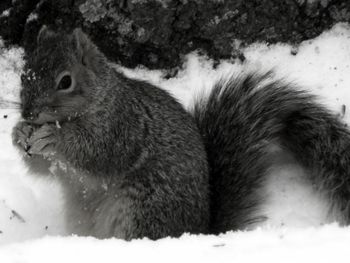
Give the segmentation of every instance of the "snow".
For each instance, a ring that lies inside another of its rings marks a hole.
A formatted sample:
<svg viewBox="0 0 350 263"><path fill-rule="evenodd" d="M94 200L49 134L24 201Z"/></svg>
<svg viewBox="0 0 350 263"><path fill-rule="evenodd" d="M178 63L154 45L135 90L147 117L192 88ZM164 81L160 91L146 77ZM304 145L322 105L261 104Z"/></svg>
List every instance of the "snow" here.
<svg viewBox="0 0 350 263"><path fill-rule="evenodd" d="M36 13L30 13L26 21L26 23L28 23L34 21L38 19L38 14Z"/></svg>
<svg viewBox="0 0 350 263"><path fill-rule="evenodd" d="M154 263L161 262L237 262L241 263L248 262L328 262L342 262L349 258L350 252L347 245L350 238L350 228L343 229L332 225L317 229L313 228L307 229L258 229L254 231L230 233L220 236L193 236L185 235L178 239L167 238L155 242L147 240L136 240L129 242L115 239L103 240L97 240L93 238L71 237L47 237L29 242L5 246L0 249L0 262L52 263L73 262L82 262L86 263L93 262L150 262Z"/></svg>
<svg viewBox="0 0 350 263"><path fill-rule="evenodd" d="M10 9L7 9L3 11L0 15L0 17L8 17L10 13Z"/></svg>
<svg viewBox="0 0 350 263"><path fill-rule="evenodd" d="M70 236L66 233L63 219L64 209L60 187L54 179L29 174L20 159L20 155L11 144L11 129L20 116L17 109L0 109L0 257L0 262L98 262L114 262L118 260L164 262L194 261L199 262L257 262L294 262L298 260L304 262L314 261L325 262L340 260L344 261L349 258L350 227L342 228L335 224L320 226L325 209L320 203L324 199L318 198L316 202L314 194L307 189L292 191L304 200L292 198L302 211L311 212L296 216L299 220L289 220L288 225L280 226L280 221L290 217L290 210L281 216L281 203L276 199L271 200L270 214L275 214L276 221L271 221L255 230L243 232L232 232L218 236L203 236L185 235L178 239L167 238L158 241L140 240L129 242L114 239L106 240ZM228 74L256 70L263 71L274 69L276 78L280 78L297 83L319 96L319 101L335 112L341 114L342 109L349 109L350 105L350 35L350 26L346 24L339 24L313 40L303 42L300 46L295 47L285 44L267 45L263 43L256 43L243 50L246 59L245 63L222 61L214 70L212 61L194 52L188 55L183 69L176 78L164 79L165 71L151 71L144 68L133 70L121 68L127 75L147 80L171 92L188 109L194 97L207 92L217 79ZM19 101L18 94L20 86L20 75L23 64L23 51L17 48L7 49L3 48L0 40L0 99ZM304 172L293 168L291 178ZM345 110L344 121L350 124L350 116ZM292 51L298 53L292 56Z"/></svg>

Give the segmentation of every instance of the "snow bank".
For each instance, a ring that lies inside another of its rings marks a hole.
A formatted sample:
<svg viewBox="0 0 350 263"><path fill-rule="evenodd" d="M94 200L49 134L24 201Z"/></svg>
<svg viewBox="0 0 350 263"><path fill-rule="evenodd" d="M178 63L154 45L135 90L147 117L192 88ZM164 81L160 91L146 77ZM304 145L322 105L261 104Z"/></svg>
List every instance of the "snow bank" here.
<svg viewBox="0 0 350 263"><path fill-rule="evenodd" d="M167 238L155 242L147 240L136 240L129 242L114 239L106 240L97 240L93 238L71 237L61 238L57 237L47 237L34 241L11 245L0 248L0 262L43 263L82 262L86 263L93 262L150 262L154 263L161 262L175 263L184 262L267 262L271 263L290 262L346 262L350 255L348 247L350 239L350 228L343 229L333 226L326 226L319 229L258 229L254 231L230 233L220 236L193 236L185 235L178 239Z"/></svg>
<svg viewBox="0 0 350 263"><path fill-rule="evenodd" d="M0 245L0 262L95 262L99 261L110 262L121 260L163 262L177 262L181 260L201 262L241 262L262 261L277 262L314 261L323 262L349 258L350 228L342 228L332 225L316 228L286 228L266 227L254 231L230 233L218 237L212 236L191 236L185 235L179 239L166 239L155 242L144 240L126 242L119 240L97 240L92 238L60 237L66 235L63 219L64 211L60 189L56 182L51 179L30 176L21 162L20 157L11 144L10 131L19 116L18 111L14 109L0 109ZM255 70L265 71L274 68L276 77L299 83L321 97L320 101L339 114L344 115L345 122L350 123L350 115L343 109L350 109L350 27L345 24L338 24L332 29L313 40L304 42L297 48L285 44L267 45L262 43L252 45L244 50L246 59L245 63L224 61L213 70L213 62L194 53L188 55L184 68L176 78L165 80L163 71L151 71L141 68L134 70L123 69L128 75L148 80L168 90L188 108L195 96L208 90L218 78L232 72ZM18 92L20 85L20 73L23 63L21 49L3 49L0 41L0 99L18 100Z"/></svg>

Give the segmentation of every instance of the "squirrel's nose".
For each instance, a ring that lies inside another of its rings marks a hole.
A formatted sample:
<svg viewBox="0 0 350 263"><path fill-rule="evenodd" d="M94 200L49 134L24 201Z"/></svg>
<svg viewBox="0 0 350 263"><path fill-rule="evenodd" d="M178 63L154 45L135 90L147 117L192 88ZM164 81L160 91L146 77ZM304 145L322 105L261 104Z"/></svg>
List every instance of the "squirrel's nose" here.
<svg viewBox="0 0 350 263"><path fill-rule="evenodd" d="M30 121L32 121L36 119L38 114L33 112L31 109L25 108L22 112L22 116L25 120Z"/></svg>

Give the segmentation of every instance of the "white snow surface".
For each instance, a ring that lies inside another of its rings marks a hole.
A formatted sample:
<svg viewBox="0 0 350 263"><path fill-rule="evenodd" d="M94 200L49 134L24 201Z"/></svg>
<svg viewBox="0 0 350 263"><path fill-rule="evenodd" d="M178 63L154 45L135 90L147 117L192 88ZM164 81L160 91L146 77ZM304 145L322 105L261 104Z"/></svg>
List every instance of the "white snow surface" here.
<svg viewBox="0 0 350 263"><path fill-rule="evenodd" d="M115 239L99 240L93 238L70 236L66 233L63 219L64 207L60 187L54 179L40 177L28 173L20 158L20 154L13 148L11 141L11 129L20 117L17 109L0 109L0 262L115 262L120 261L165 262L257 262L310 262L349 261L350 227L341 227L329 220L324 221L326 203L322 205L323 199L315 197L311 190L301 187L297 192L290 188L288 192L297 193L287 202L280 202L279 196L272 195L270 202L269 213L274 219L252 231L232 232L218 236L191 235L185 234L180 239L167 238L157 241L151 241L146 239L127 242ZM256 43L243 50L246 60L243 64L237 61L223 61L214 70L212 61L195 53L189 54L181 72L174 78L166 80L162 71L151 71L144 68L134 70L122 69L128 76L147 80L167 90L189 109L194 97L208 91L215 81L229 74L257 70L262 72L273 69L277 78L296 83L319 96L319 101L333 111L340 114L343 108L350 109L350 26L346 24L339 24L315 39L304 42L297 47L297 55L290 54L296 48L286 44L267 45L263 43ZM23 51L17 48L5 49L0 40L0 98L19 102L20 75L23 64ZM273 174L287 174L286 178L293 178L304 173L297 167L281 171L275 170ZM299 205L304 212L292 221L290 211ZM350 125L350 115L346 110L342 119ZM270 188L289 182L282 180L272 180L280 182ZM281 220L288 220L287 224L280 226ZM328 224L320 226L323 222ZM294 180L293 187L297 184Z"/></svg>

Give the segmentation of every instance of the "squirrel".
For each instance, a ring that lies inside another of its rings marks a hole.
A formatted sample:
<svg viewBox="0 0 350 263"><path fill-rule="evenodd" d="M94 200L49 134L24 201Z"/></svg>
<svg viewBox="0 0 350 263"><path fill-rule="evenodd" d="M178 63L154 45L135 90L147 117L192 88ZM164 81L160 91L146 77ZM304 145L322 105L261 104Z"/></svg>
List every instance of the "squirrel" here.
<svg viewBox="0 0 350 263"><path fill-rule="evenodd" d="M72 34L63 36L43 26L37 38L38 46L34 54L28 58L21 80L23 87L20 94L24 121L17 124L13 132L13 141L31 156L24 158L30 169L38 173L46 173L54 159L68 165L65 169L56 169L56 175L61 181L67 202L67 227L70 232L80 235L89 235L101 238L115 237L127 240L144 237L155 239L167 236L180 236L183 232L202 233L208 229L209 219L209 177L205 149L197 127L193 119L174 98L166 92L147 83L129 79L116 71L109 63L105 57L82 31L77 28Z"/></svg>
<svg viewBox="0 0 350 263"><path fill-rule="evenodd" d="M262 201L258 193L264 182L271 164L268 151L271 144L277 144L290 153L305 167L311 171L308 178L316 190L326 194L332 205L341 214L340 223L349 224L350 176L350 133L343 123L315 100L314 96L280 80L270 81L271 73L261 74L250 74L224 79L216 83L208 97L198 99L194 104L192 112L188 112L167 92L144 81L130 79L115 69L89 38L80 28L69 34L52 31L44 26L38 34L36 50L27 59L22 77L21 104L23 121L19 121L13 130L13 142L25 156L24 160L35 173L48 174L49 170L61 181L67 202L67 223L72 233L102 238L115 237L128 240L145 237L156 239L168 236L177 237L184 233L221 233L231 230L245 229L253 222L261 220L254 215ZM52 167L55 163L60 165L52 172Z"/></svg>

